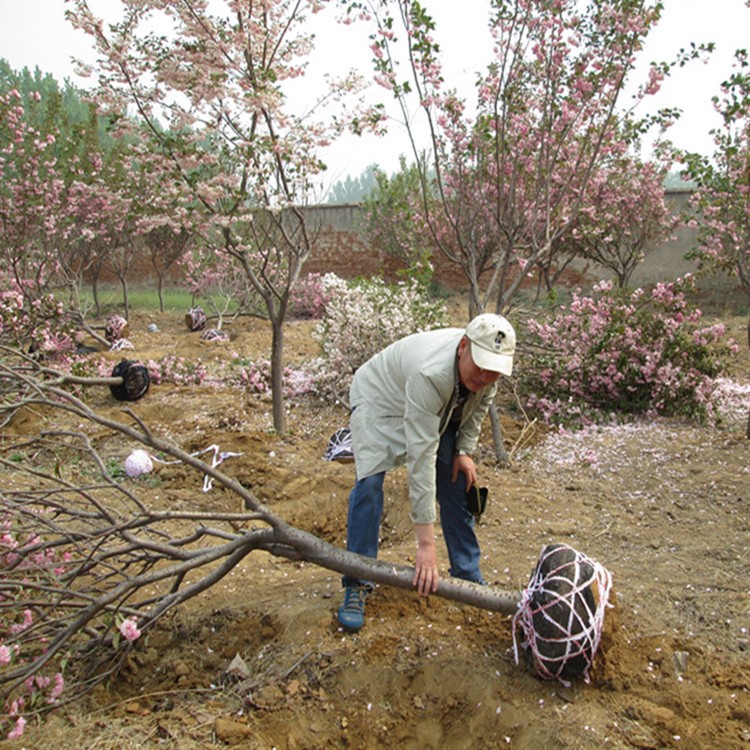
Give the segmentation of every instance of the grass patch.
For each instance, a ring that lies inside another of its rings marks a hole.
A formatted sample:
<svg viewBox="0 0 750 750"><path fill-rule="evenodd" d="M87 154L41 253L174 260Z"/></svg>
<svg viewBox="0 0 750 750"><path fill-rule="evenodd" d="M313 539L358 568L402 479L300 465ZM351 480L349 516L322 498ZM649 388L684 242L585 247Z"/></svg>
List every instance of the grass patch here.
<svg viewBox="0 0 750 750"><path fill-rule="evenodd" d="M188 291L180 287L168 287L163 290L164 311L170 313L186 312L192 307L199 305L203 307L208 315L212 311L211 305L203 298L196 297ZM158 291L155 285L138 284L128 286L128 297L130 309L134 311L156 312L160 310ZM98 295L102 316L122 312L124 308L122 289L118 284L99 284ZM93 293L90 288L83 288L80 294L82 306L93 309L94 305Z"/></svg>

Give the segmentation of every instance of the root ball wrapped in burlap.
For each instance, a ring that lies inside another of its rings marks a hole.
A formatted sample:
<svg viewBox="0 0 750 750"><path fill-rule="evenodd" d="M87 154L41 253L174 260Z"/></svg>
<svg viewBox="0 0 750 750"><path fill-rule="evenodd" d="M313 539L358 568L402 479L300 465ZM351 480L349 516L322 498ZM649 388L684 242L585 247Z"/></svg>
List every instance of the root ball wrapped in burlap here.
<svg viewBox="0 0 750 750"><path fill-rule="evenodd" d="M528 663L538 676L544 679L556 679L567 685L570 678L583 677L588 683L590 670L600 642L604 617L611 588L611 575L604 567L567 545L558 543L545 546L513 619L513 633L516 662L519 658L518 631L522 631L520 649L524 651Z"/></svg>
<svg viewBox="0 0 750 750"><path fill-rule="evenodd" d="M200 331L206 326L207 318L204 311L199 305L188 310L185 316L185 322L189 330L193 332Z"/></svg>
<svg viewBox="0 0 750 750"><path fill-rule="evenodd" d="M110 391L117 401L136 401L143 397L148 391L150 386L150 375L146 366L141 363L130 360L122 360L114 367L111 376L123 379L121 383L110 385Z"/></svg>
<svg viewBox="0 0 750 750"><path fill-rule="evenodd" d="M128 333L128 321L120 315L111 315L108 319L105 325L105 339L111 344L126 337Z"/></svg>

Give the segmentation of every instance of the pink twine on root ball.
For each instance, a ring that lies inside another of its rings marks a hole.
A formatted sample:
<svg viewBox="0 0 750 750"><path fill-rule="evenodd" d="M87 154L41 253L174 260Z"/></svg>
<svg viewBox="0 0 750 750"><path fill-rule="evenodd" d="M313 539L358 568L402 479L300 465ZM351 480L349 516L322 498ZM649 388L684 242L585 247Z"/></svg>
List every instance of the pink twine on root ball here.
<svg viewBox="0 0 750 750"><path fill-rule="evenodd" d="M556 679L566 685L570 684L566 677L581 676L588 682L590 670L601 640L605 612L612 585L611 574L602 566L566 544L551 544L543 548L539 561L523 594L512 623L515 662L519 662L518 628L523 634L520 645L539 678L551 680Z"/></svg>
<svg viewBox="0 0 750 750"><path fill-rule="evenodd" d="M128 321L120 315L114 315L107 319L105 326L105 337L110 344L112 344L118 340L125 337L128 329Z"/></svg>
<svg viewBox="0 0 750 750"><path fill-rule="evenodd" d="M202 341L215 342L221 342L229 340L229 335L224 331L219 329L215 329L211 328L206 330L202 332L200 337Z"/></svg>
<svg viewBox="0 0 750 750"><path fill-rule="evenodd" d="M207 318L203 309L199 306L190 309L185 316L185 321L189 330L194 332L202 330L205 326L207 322Z"/></svg>

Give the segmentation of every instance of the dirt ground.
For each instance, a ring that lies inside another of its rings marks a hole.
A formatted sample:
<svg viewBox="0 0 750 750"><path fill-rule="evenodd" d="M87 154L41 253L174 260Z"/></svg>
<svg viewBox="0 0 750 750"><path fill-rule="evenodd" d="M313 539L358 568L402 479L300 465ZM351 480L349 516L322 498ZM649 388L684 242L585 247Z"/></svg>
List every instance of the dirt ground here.
<svg viewBox="0 0 750 750"><path fill-rule="evenodd" d="M67 707L3 747L54 750L165 748L195 750L222 747L289 750L308 748L582 748L750 748L750 442L744 436L744 423L719 431L677 421L660 420L566 436L538 431L505 468L494 465L487 432L478 471L490 491L489 507L479 527L485 577L501 590L523 589L545 543L565 541L606 566L613 576L615 592L590 684L543 682L514 662L509 616L382 586L368 600L366 627L357 635L343 634L334 617L341 597L338 573L254 552L224 581L182 607L139 640L126 671L83 701ZM270 398L236 390L156 384L133 408L150 427L192 451L216 443L223 450L244 453L222 465L287 522L344 546L347 495L353 480L353 466L322 460L330 434L346 423L346 410L302 399L288 405L288 434L280 438L271 428ZM213 367L229 356L268 358L271 331L260 320L242 319L229 325L230 342L206 343L187 330L181 315L133 315L129 335L140 359L156 359L170 353ZM167 507L239 510L239 500L221 487L202 494L200 476L181 466L158 466L152 500ZM402 470L388 476L381 558L408 563L416 547L407 514L405 475ZM291 323L285 346L290 364L317 354L308 322ZM241 690L223 677L237 654L251 672ZM506 416L503 423L508 448L517 447L523 423ZM117 416L118 407L101 388L90 405ZM119 440L99 449L120 460L136 447ZM746 383L750 377L750 356L742 352L736 375ZM744 344L745 318L730 319L731 335ZM441 544L441 565L445 576L448 558Z"/></svg>

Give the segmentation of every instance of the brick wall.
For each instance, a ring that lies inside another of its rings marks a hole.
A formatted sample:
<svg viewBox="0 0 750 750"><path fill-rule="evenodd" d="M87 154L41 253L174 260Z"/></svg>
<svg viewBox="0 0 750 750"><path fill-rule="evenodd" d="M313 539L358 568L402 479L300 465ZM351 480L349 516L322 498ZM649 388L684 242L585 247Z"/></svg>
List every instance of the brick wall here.
<svg viewBox="0 0 750 750"><path fill-rule="evenodd" d="M305 266L305 272L333 272L345 279L380 274L390 281L396 280L399 263L392 258L369 247L364 240L361 229L362 211L358 204L311 206L304 210L315 238L314 251ZM660 282L667 282L696 271L694 262L685 259L685 255L695 246L696 236L695 230L683 224L675 230L673 238L651 251L635 271L631 279L631 286L648 286ZM699 296L709 302L720 304L727 300L743 300L745 296L736 282L725 275L713 275L699 281ZM560 281L561 287L589 289L597 281L613 277L611 273L592 264L579 264L571 266ZM433 259L436 282L445 289L462 292L467 289L467 282L462 270L438 253ZM675 213L684 209L690 194L683 191L669 191L667 195L667 202Z"/></svg>
<svg viewBox="0 0 750 750"><path fill-rule="evenodd" d="M360 276L370 277L380 275L390 282L400 279L398 271L403 268L403 263L384 252L374 249L367 244L361 228L363 217L362 210L358 204L307 207L305 211L311 234L314 238L314 249L303 270L308 273L321 273L332 272L345 279L351 279ZM466 279L460 268L450 262L441 254L433 259L435 267L435 278L444 288L459 291L466 289Z"/></svg>
<svg viewBox="0 0 750 750"><path fill-rule="evenodd" d="M313 251L304 268L303 273L323 273L332 272L346 279L381 276L391 283L401 278L398 273L402 265L399 261L369 246L362 233L362 208L357 204L315 206L305 208L309 232L313 240ZM674 238L650 252L631 278L631 286L648 286L661 281L669 281L695 271L695 265L684 256L695 244L695 230L681 224L675 232ZM700 296L708 302L743 301L744 296L736 282L724 275L714 275L700 281ZM434 278L443 289L459 292L467 291L467 281L461 269L438 252L433 259L435 270ZM606 271L592 264L573 264L560 282L562 287L586 289L601 279L612 277ZM666 197L675 212L682 210L690 195L684 192L669 192ZM142 262L130 275L131 280L153 278L155 273L148 263ZM179 280L174 270L169 274L171 283Z"/></svg>

